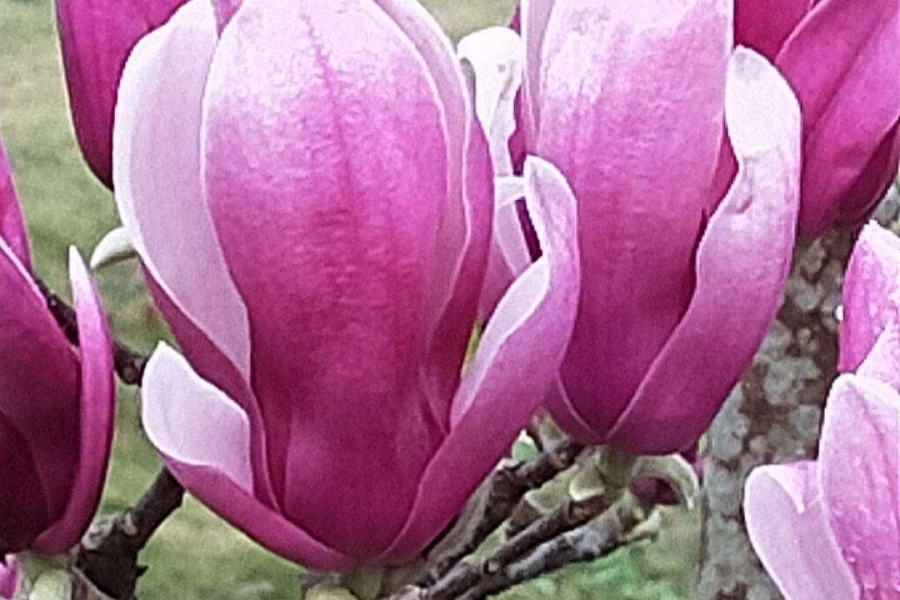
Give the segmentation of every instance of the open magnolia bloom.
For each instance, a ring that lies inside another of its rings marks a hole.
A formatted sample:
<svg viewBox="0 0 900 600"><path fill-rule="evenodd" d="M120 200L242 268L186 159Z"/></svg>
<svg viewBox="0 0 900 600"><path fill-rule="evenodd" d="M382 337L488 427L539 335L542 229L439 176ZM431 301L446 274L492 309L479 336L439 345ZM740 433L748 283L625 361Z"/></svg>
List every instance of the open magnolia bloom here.
<svg viewBox="0 0 900 600"><path fill-rule="evenodd" d="M843 374L835 382L828 397L817 460L756 468L748 478L744 507L748 531L755 550L787 600L818 600L824 598L855 600L895 600L900 598L900 393L900 239L872 223L864 228L850 261L844 292L845 320L841 326L842 366L856 372Z"/></svg>
<svg viewBox="0 0 900 600"><path fill-rule="evenodd" d="M162 345L148 363L143 380L143 421L149 437L181 483L215 512L279 555L319 570L348 570L364 565L403 563L417 556L454 517L529 420L558 370L574 322L579 283L573 196L556 169L543 160L530 159L525 168L527 196L545 252L509 289L482 335L476 355L460 376L476 315L489 248L494 180L484 136L475 122L463 74L443 33L416 0L246 0L241 4L191 0L166 25L140 41L126 66L119 94L114 135L114 179L121 218L143 262L153 294L187 358Z"/></svg>
<svg viewBox="0 0 900 600"><path fill-rule="evenodd" d="M578 236L582 277L580 304L572 341L548 406L556 419L572 436L589 443L610 443L637 454L665 454L690 448L710 423L724 399L746 369L775 316L791 260L799 202L800 118L797 102L785 81L765 58L747 48L732 49L732 6L729 0L692 0L636 2L625 0L555 2L548 0L524 0L520 11L525 64L515 145L558 166L578 198ZM495 234L505 264L490 274L518 273L532 261L511 191L498 194ZM487 31L460 43L480 80L508 77L509 67L488 69L493 55L496 65L515 65L510 34ZM488 122L485 129L508 139L510 128ZM512 111L512 94L496 94L506 111ZM736 173L730 181L719 181L733 169L728 154L737 157ZM497 158L502 167L517 162ZM497 83L482 88L506 89Z"/></svg>
<svg viewBox="0 0 900 600"><path fill-rule="evenodd" d="M900 156L900 77L900 0L735 0L735 24L736 42L756 49L772 61L785 76L798 98L803 115L803 165L801 210L799 224L801 233L816 236L830 226L856 227L867 219L895 177Z"/></svg>
<svg viewBox="0 0 900 600"><path fill-rule="evenodd" d="M83 261L74 249L70 253L70 274L79 331L80 353L74 349L58 326L32 276L28 240L5 152L0 142L0 483L0 594L14 582L14 571L5 569L2 558L5 554L28 550L44 554L64 553L77 544L98 507L110 453L114 422L115 382L110 338L100 301Z"/></svg>
<svg viewBox="0 0 900 600"><path fill-rule="evenodd" d="M112 184L111 155L113 116L119 82L126 59L134 46L142 36L163 24L185 0L57 0L56 7L62 55L75 131L84 157L94 174L108 187Z"/></svg>

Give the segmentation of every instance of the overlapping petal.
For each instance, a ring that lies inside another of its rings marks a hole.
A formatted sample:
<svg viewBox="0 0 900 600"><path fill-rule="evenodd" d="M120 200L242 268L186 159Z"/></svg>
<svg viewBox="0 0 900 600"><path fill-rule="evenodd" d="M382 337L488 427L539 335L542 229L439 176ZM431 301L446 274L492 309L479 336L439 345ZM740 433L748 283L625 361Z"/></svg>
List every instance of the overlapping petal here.
<svg viewBox="0 0 900 600"><path fill-rule="evenodd" d="M403 530L386 555L392 561L401 562L410 559L448 523L503 454L538 407L544 390L548 391L560 364L574 324L580 276L578 250L574 235L577 225L575 199L565 179L557 169L542 159L530 158L525 163L526 198L545 254L518 278L500 301L484 332L477 353L462 382L454 401L450 432L431 460L422 477L412 513Z"/></svg>
<svg viewBox="0 0 900 600"><path fill-rule="evenodd" d="M143 35L163 24L185 0L57 0L58 24L69 97L77 137L87 163L100 180L109 187L112 183L111 153L114 108L116 103L117 90L123 67L133 47Z"/></svg>
<svg viewBox="0 0 900 600"><path fill-rule="evenodd" d="M862 363L889 322L896 318L900 289L900 240L896 235L873 222L864 227L856 243L847 269L843 291L843 319L840 326L840 354L839 369L843 372L854 372Z"/></svg>
<svg viewBox="0 0 900 600"><path fill-rule="evenodd" d="M731 51L731 2L719 0L635 4L624 0L599 4L592 2L557 3L549 15L540 56L539 81L525 83L538 94L531 102L539 108L538 133L532 152L555 163L567 177L582 206L579 233L584 278L578 320L562 374L567 391L594 426L607 431L633 394L642 377L686 309L693 289L692 259L721 142L727 60ZM528 11L523 11L523 24L527 27Z"/></svg>
<svg viewBox="0 0 900 600"><path fill-rule="evenodd" d="M249 419L244 411L223 392L196 374L183 358L162 343L148 363L143 380L142 420L154 445L164 456L169 467L182 484L218 514L273 551L315 569L342 569L354 564L351 559L327 547L259 500L253 493L253 477L251 472Z"/></svg>
<svg viewBox="0 0 900 600"><path fill-rule="evenodd" d="M26 270L30 270L30 252L28 239L21 208L14 186L10 164L2 139L0 139L0 237L7 243Z"/></svg>
<svg viewBox="0 0 900 600"><path fill-rule="evenodd" d="M712 420L731 387L739 380L775 317L790 267L799 202L800 142L800 111L787 83L763 57L750 50L738 48L731 60L726 98L726 119L733 148L738 161L738 173L730 190L711 219L698 247L696 259L696 284L690 306L647 373L632 401L609 433L609 441L637 453L668 453L680 450L700 436Z"/></svg>
<svg viewBox="0 0 900 600"><path fill-rule="evenodd" d="M77 420L78 432L77 458L66 505L61 518L39 536L32 545L33 549L48 554L62 553L75 546L88 527L98 507L109 461L114 429L116 387L112 351L112 342L102 305L96 288L80 255L72 247L69 258L70 277L78 325L81 368L79 382L80 392L79 411Z"/></svg>
<svg viewBox="0 0 900 600"><path fill-rule="evenodd" d="M852 574L842 556L828 521L828 511L819 490L817 465L811 461L789 465L767 466L756 469L749 476L745 490L744 513L750 539L761 561L788 600L820 600L824 598L858 599L859 595Z"/></svg>
<svg viewBox="0 0 900 600"><path fill-rule="evenodd" d="M776 64L791 83L803 109L804 145L803 201L800 224L802 232L812 235L831 225L853 225L846 220L872 208L896 173L896 158L891 165L883 157L872 166L873 158L890 153L889 149L895 147L900 109L900 80L895 76L900 69L900 55L895 51L900 39L900 1L880 0L862 4L851 0L825 0L816 4L786 41L776 57ZM861 176L865 184L857 183Z"/></svg>

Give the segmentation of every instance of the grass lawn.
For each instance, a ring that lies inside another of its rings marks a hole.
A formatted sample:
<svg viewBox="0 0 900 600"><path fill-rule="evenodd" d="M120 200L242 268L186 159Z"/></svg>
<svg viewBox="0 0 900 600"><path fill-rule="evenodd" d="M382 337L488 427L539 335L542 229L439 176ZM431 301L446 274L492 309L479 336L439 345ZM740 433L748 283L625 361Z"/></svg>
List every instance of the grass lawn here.
<svg viewBox="0 0 900 600"><path fill-rule="evenodd" d="M31 232L37 272L55 289L68 298L65 264L66 248L73 243L87 256L103 234L118 223L112 196L94 181L81 160L70 126L55 34L52 4L46 0L0 0L0 120ZM141 557L150 568L139 588L141 600L190 600L287 599L296 597L299 569L263 550L211 514L190 497L185 504L160 530ZM615 555L607 561L572 567L505 594L506 600L521 600L554 597L566 600L601 598L605 600L675 600L691 598L697 554L697 521L695 516L673 511L665 516L670 525L660 541ZM137 417L137 393L132 387L120 389L117 438L103 509L106 514L130 505L149 484L160 463L142 434ZM119 265L101 273L98 280L117 336L146 352L168 334L149 301L134 265ZM426 4L455 38L477 27L504 22L513 11L510 0L428 0Z"/></svg>

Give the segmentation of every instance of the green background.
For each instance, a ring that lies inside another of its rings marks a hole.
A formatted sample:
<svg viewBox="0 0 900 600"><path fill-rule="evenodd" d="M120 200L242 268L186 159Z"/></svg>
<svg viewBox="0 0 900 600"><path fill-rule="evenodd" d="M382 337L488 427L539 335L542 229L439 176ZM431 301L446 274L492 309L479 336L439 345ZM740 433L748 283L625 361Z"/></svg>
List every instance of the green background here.
<svg viewBox="0 0 900 600"><path fill-rule="evenodd" d="M74 139L67 109L52 3L45 0L0 0L0 123L14 167L16 181L32 237L37 272L60 294L69 298L66 277L66 248L73 243L86 257L105 232L118 224L114 201L85 168ZM141 557L150 568L138 588L141 600L236 600L296 598L300 570L256 545L218 519L192 498L163 525ZM659 541L618 553L604 561L570 567L504 594L507 600L552 597L615 600L671 600L691 598L696 572L699 533L697 515L671 509L664 513L664 533ZM137 390L123 387L119 396L117 435L111 470L102 511L107 514L127 507L147 488L160 464L141 432L137 416ZM169 336L149 300L134 264L113 266L99 275L98 280L116 336L148 353L157 340ZM507 22L514 6L509 0L429 0L425 4L455 39L479 27Z"/></svg>

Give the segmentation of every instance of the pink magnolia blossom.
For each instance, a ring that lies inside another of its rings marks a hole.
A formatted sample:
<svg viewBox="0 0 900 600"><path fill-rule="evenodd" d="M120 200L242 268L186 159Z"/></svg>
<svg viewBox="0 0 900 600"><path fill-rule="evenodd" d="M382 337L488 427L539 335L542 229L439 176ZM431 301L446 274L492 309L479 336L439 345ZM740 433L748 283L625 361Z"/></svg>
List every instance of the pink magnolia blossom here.
<svg viewBox="0 0 900 600"><path fill-rule="evenodd" d="M404 562L420 553L453 518L528 421L558 370L574 321L579 285L574 199L555 167L533 158L524 166L527 196L545 252L512 286L495 311L471 363L462 365L475 321L490 239L494 181L485 140L474 119L465 81L448 40L416 0L245 0L242 4L191 0L165 26L141 40L125 68L116 110L114 178L121 217L143 262L153 293L188 359L162 345L149 362L143 382L143 420L149 436L176 477L215 512L276 553L317 570L345 570L368 564Z"/></svg>
<svg viewBox="0 0 900 600"><path fill-rule="evenodd" d="M185 0L57 0L57 16L63 60L75 130L83 155L94 174L109 188L112 184L111 155L112 124L118 85L125 62L134 45L142 36L163 24Z"/></svg>
<svg viewBox="0 0 900 600"><path fill-rule="evenodd" d="M523 0L521 16L525 69L515 146L554 163L566 177L578 200L578 239L583 277L576 328L549 405L554 417L571 435L591 443L611 443L634 453L667 453L688 449L704 431L753 356L775 316L790 263L799 202L800 120L798 105L785 81L762 56L745 48L732 49L732 3L727 0L682 0L671 2ZM736 174L722 186L719 156L737 156ZM507 251L508 271L516 272L531 260L522 242L517 257ZM496 230L519 229L516 211L507 211L514 224L498 222Z"/></svg>
<svg viewBox="0 0 900 600"><path fill-rule="evenodd" d="M839 376L828 397L817 460L758 468L752 472L747 482L744 508L749 534L755 550L787 600L816 600L827 598L846 600L900 600L900 393L900 241L891 233L871 223L865 227L854 251L848 271L844 295L845 319L841 327L841 351L843 368L856 370Z"/></svg>
<svg viewBox="0 0 900 600"><path fill-rule="evenodd" d="M735 0L736 42L754 48L772 60L789 82L800 102L803 118L803 163L800 232L814 236L830 226L853 226L862 223L873 210L895 176L900 158L900 53L900 0Z"/></svg>
<svg viewBox="0 0 900 600"><path fill-rule="evenodd" d="M72 348L57 324L31 274L27 236L11 178L8 159L0 143L0 482L0 559L8 553L27 549L46 554L64 553L78 542L97 509L107 468L113 432L115 389L110 338L100 301L83 261L74 249L70 253L71 284L75 300L80 339L80 352Z"/></svg>

